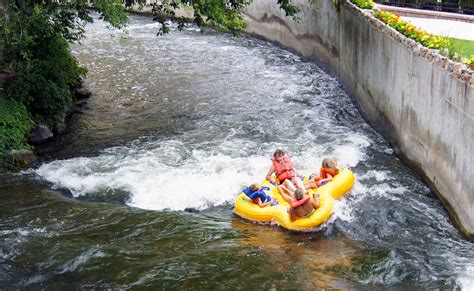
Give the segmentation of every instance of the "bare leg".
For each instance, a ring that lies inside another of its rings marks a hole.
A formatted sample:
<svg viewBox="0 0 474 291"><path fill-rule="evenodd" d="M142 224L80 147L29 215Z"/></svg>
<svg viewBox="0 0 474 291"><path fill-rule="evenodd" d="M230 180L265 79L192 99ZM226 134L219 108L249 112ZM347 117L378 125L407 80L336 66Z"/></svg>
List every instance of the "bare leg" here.
<svg viewBox="0 0 474 291"><path fill-rule="evenodd" d="M313 194L313 199L315 199L311 201L312 204L314 209L318 209L320 206L320 202L318 198L317 194Z"/></svg>
<svg viewBox="0 0 474 291"><path fill-rule="evenodd" d="M317 187L316 183L314 181L310 181L310 182L304 184L305 188L305 189L309 190L307 189L316 189Z"/></svg>
<svg viewBox="0 0 474 291"><path fill-rule="evenodd" d="M291 193L286 187L282 185L278 185L277 188L280 194L286 202L287 201L290 205L294 200L294 199L291 195Z"/></svg>
<svg viewBox="0 0 474 291"><path fill-rule="evenodd" d="M288 193L291 194L293 197L293 193L296 191L296 187L295 186L290 180L286 179L283 184L283 186L284 186L290 191L292 191Z"/></svg>
<svg viewBox="0 0 474 291"><path fill-rule="evenodd" d="M295 221L296 219L295 212L294 214L294 209L290 207L288 211L290 218L291 221Z"/></svg>
<svg viewBox="0 0 474 291"><path fill-rule="evenodd" d="M293 183L296 187L297 188L303 189L304 191L305 187L301 179L297 176L293 177L292 180Z"/></svg>

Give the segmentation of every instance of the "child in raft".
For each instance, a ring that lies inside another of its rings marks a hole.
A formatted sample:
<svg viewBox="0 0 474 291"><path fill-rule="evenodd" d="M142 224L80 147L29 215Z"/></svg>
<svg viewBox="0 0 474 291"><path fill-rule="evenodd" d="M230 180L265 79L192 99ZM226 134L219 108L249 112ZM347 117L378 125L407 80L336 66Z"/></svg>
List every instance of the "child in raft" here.
<svg viewBox="0 0 474 291"><path fill-rule="evenodd" d="M314 173L311 175L313 175L313 179L305 184L305 189L315 189L329 182L333 179L333 177L339 173L339 170L337 166L337 162L332 160L328 158L324 158L326 159L323 159L319 175Z"/></svg>
<svg viewBox="0 0 474 291"><path fill-rule="evenodd" d="M286 199L291 200L290 207L288 211L291 221L295 221L296 219L304 217L308 217L312 214L314 210L319 209L320 205L319 201L315 195L312 196L316 199L315 200L311 199L310 196L306 195L303 189L297 189L294 194L295 198L287 196L288 197L282 196Z"/></svg>
<svg viewBox="0 0 474 291"><path fill-rule="evenodd" d="M277 189L285 201L287 201L290 205L296 201L296 191L298 191L298 189L294 191L291 190L287 188L283 185L279 185L278 184ZM313 194L313 197L314 201L317 205L317 207L319 207L320 203L317 195ZM304 189L303 192L305 195Z"/></svg>
<svg viewBox="0 0 474 291"><path fill-rule="evenodd" d="M243 190L244 193L251 199L253 203L257 204L262 208L275 202L276 198L269 195L264 192L270 190L270 187L260 186L257 184L253 184Z"/></svg>
<svg viewBox="0 0 474 291"><path fill-rule="evenodd" d="M276 182L272 175L274 172L280 183L293 192L298 188L305 189L305 187L302 181L293 167L292 161L286 153L280 149L277 149L272 156L271 160L272 164L266 176L266 179L275 184Z"/></svg>

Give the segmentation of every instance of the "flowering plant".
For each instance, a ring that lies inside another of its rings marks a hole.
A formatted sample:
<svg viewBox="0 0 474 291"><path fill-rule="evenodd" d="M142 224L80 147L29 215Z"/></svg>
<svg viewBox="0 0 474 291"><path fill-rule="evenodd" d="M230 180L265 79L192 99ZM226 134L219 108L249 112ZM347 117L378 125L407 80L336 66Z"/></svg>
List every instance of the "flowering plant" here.
<svg viewBox="0 0 474 291"><path fill-rule="evenodd" d="M464 60L464 63L469 66L471 70L474 70L474 55L471 55L470 57Z"/></svg>
<svg viewBox="0 0 474 291"><path fill-rule="evenodd" d="M374 5L374 2L371 0L351 0L355 5L363 9L372 9Z"/></svg>
<svg viewBox="0 0 474 291"><path fill-rule="evenodd" d="M431 48L438 49L443 46L446 46L448 40L440 36L436 36L427 32L416 27L412 24L401 19L399 15L385 11L379 10L373 15L377 18L386 23L400 32L406 36L420 43L424 46Z"/></svg>

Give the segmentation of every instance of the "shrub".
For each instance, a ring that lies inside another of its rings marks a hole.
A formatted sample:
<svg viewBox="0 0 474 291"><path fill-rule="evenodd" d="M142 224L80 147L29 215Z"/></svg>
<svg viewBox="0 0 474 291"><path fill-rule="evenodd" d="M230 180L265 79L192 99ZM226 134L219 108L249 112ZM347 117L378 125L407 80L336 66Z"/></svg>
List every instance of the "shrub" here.
<svg viewBox="0 0 474 291"><path fill-rule="evenodd" d="M352 0L352 4L353 3L357 6L363 9L372 9L374 5L374 2L371 0Z"/></svg>
<svg viewBox="0 0 474 291"><path fill-rule="evenodd" d="M10 6L6 13L0 12L0 22L1 28L0 32L1 48L4 62L16 72L16 77L6 93L8 98L24 104L34 120L51 125L62 117L65 110L72 100L71 87L77 85L79 76L85 73L85 69L78 66L77 62L71 53L67 42L54 26L50 25L50 16L37 5L24 4L22 7ZM24 15L30 15L26 19Z"/></svg>
<svg viewBox="0 0 474 291"><path fill-rule="evenodd" d="M71 54L67 43L62 37L56 36L45 38L31 46L35 48L28 62L20 61L13 62L13 67L17 74L17 78L9 88L7 92L10 99L16 100L24 104L36 121L45 123L50 125L60 120L72 100L71 88L77 85L79 76L85 73L85 69L79 67L75 58ZM38 49L41 47L45 49Z"/></svg>
<svg viewBox="0 0 474 291"><path fill-rule="evenodd" d="M27 135L34 124L25 106L17 101L8 99L2 94L0 94L0 157L7 151L11 149L28 149L29 147L26 143Z"/></svg>
<svg viewBox="0 0 474 291"><path fill-rule="evenodd" d="M474 70L474 55L472 55L464 61L465 64L469 66L471 70Z"/></svg>
<svg viewBox="0 0 474 291"><path fill-rule="evenodd" d="M436 36L427 32L416 27L410 23L400 19L399 15L385 11L379 10L373 15L377 18L381 20L397 30L406 36L416 41L429 48L438 49L444 44L446 44L446 40L440 36Z"/></svg>
<svg viewBox="0 0 474 291"><path fill-rule="evenodd" d="M423 46L434 49L438 49L441 54L453 60L458 62L462 61L472 69L474 69L474 55L471 55L469 59L464 60L460 50L455 44L453 40L447 37L436 36L418 28L413 25L412 24L401 19L399 15L380 10L374 14L374 16L397 30L406 36L422 44Z"/></svg>

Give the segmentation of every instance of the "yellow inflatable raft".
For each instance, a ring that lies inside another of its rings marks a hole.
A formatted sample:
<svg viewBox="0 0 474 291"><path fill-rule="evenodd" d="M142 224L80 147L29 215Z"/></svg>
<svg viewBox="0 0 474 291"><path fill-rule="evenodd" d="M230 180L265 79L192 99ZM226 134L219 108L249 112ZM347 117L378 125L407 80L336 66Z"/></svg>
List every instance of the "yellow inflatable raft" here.
<svg viewBox="0 0 474 291"><path fill-rule="evenodd" d="M342 168L332 181L322 186L315 190L309 190L308 192L312 197L312 193L317 194L320 202L320 207L311 213L308 217L300 218L292 222L287 211L290 206L281 196L275 186L266 180L261 185L270 188L269 194L275 197L278 202L261 208L257 204L253 203L249 197L244 193L240 193L235 201L235 205L234 212L241 217L250 220L259 222L277 224L289 230L302 231L310 231L327 220L333 211L334 200L340 197L349 191L354 183L355 178L351 170L346 168ZM305 178L303 182L308 182L308 178Z"/></svg>

